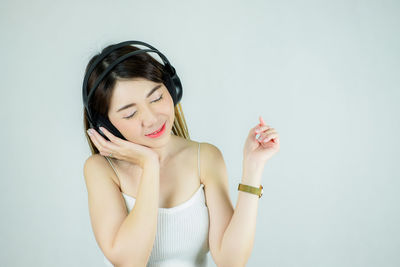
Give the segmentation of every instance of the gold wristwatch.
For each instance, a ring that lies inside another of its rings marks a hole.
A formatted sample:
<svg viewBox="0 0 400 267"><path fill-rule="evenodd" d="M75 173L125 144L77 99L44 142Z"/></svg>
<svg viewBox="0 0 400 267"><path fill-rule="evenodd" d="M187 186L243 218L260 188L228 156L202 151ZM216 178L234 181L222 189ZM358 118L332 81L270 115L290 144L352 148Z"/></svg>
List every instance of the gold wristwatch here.
<svg viewBox="0 0 400 267"><path fill-rule="evenodd" d="M238 190L254 194L259 196L260 199L263 193L263 187L261 184L259 188L243 184L239 183L238 188Z"/></svg>

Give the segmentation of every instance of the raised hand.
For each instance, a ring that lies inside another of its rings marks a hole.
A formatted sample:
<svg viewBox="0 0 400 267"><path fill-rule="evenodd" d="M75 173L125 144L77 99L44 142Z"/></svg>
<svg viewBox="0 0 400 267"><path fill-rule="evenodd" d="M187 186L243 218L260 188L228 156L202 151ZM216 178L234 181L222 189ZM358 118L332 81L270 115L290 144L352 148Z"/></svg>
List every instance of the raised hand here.
<svg viewBox="0 0 400 267"><path fill-rule="evenodd" d="M244 146L243 153L245 163L246 162L263 166L269 158L279 151L280 147L279 142L279 135L276 130L265 123L261 116L259 117L260 123L251 129L250 130ZM256 137L259 133L260 135L258 139Z"/></svg>

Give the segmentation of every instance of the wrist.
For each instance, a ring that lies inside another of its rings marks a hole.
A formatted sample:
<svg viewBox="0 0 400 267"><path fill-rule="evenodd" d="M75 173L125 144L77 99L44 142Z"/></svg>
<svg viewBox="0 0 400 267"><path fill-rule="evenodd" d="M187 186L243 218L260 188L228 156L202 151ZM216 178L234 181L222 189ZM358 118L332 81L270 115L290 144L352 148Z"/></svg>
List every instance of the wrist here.
<svg viewBox="0 0 400 267"><path fill-rule="evenodd" d="M256 187L259 187L261 183L262 177L263 168L249 168L248 166L244 166L243 169L241 183L244 184Z"/></svg>
<svg viewBox="0 0 400 267"><path fill-rule="evenodd" d="M246 176L242 176L241 183L242 184L251 186L255 187L259 187L261 184L261 179L255 179L251 177Z"/></svg>
<svg viewBox="0 0 400 267"><path fill-rule="evenodd" d="M145 160L141 163L141 165L142 169L155 168L159 168L159 163L158 159L154 158L149 158Z"/></svg>

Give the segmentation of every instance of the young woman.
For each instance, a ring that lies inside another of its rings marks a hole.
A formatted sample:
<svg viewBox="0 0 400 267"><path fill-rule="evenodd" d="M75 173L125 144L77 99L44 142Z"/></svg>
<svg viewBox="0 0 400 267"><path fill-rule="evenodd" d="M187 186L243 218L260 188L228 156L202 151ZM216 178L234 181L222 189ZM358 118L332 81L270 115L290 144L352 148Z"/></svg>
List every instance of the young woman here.
<svg viewBox="0 0 400 267"><path fill-rule="evenodd" d="M84 163L84 174L88 195L88 201L91 223L96 240L104 256L105 263L110 266L207 266L207 254L209 250L217 266L245 266L251 252L254 240L257 210L263 166L268 159L280 149L278 133L260 119L260 123L250 130L243 151L243 172L237 204L234 210L230 200L227 171L222 154L217 147L209 143L190 140L180 103L175 104L165 80L163 65L145 52L130 57L116 65L110 73L104 77L93 94L90 104L91 112L105 116L125 139L119 138L105 128L90 129L86 109L84 109L84 125L92 154ZM140 49L134 46L126 45L115 50L102 60L89 76L87 88L91 88L103 71L118 58ZM97 55L89 61L86 72L96 59Z"/></svg>

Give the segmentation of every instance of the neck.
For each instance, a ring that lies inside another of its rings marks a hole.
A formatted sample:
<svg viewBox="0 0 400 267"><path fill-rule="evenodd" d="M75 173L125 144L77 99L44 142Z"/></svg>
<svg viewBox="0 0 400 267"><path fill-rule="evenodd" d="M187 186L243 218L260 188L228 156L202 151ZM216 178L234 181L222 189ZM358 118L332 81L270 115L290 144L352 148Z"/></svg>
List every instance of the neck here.
<svg viewBox="0 0 400 267"><path fill-rule="evenodd" d="M159 157L160 167L164 166L168 161L174 155L177 148L178 148L177 143L179 141L179 137L176 136L171 133L170 137L169 137L167 142L159 147L153 147L151 148L154 152L158 154Z"/></svg>

